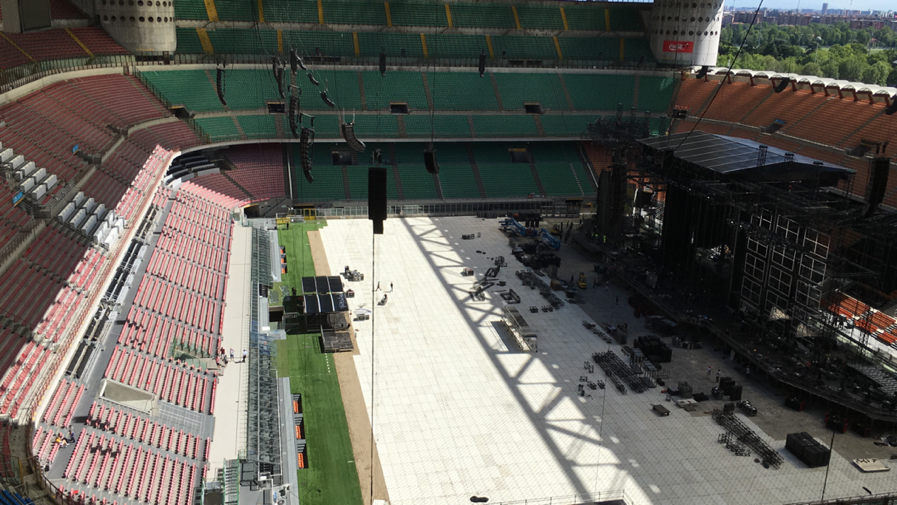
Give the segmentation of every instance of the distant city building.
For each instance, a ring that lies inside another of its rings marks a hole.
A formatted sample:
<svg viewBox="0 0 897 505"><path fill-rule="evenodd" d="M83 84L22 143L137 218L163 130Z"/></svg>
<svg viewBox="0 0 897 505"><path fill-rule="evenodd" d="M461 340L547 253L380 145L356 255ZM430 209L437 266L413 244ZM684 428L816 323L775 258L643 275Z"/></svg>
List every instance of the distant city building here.
<svg viewBox="0 0 897 505"><path fill-rule="evenodd" d="M828 3L826 2L825 1L822 5L822 11L821 11L823 16L827 13L828 9Z"/></svg>

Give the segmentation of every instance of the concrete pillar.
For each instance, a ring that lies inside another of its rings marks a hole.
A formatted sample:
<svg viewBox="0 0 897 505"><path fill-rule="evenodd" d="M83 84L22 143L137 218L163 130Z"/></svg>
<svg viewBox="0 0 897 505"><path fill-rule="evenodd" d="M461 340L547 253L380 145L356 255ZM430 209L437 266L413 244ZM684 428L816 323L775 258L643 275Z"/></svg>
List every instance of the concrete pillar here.
<svg viewBox="0 0 897 505"><path fill-rule="evenodd" d="M723 6L723 0L655 0L651 10L649 29L651 50L659 63L681 66L716 66L717 61Z"/></svg>
<svg viewBox="0 0 897 505"><path fill-rule="evenodd" d="M96 11L102 26L117 42L130 51L137 54L160 54L164 52L174 53L176 46L176 35L173 0L95 0Z"/></svg>

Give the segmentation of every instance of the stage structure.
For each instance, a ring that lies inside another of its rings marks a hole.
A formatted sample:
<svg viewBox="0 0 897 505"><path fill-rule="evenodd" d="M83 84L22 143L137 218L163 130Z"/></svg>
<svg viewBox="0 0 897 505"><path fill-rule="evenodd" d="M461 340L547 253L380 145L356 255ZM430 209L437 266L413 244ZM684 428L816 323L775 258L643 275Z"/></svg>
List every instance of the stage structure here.
<svg viewBox="0 0 897 505"><path fill-rule="evenodd" d="M643 243L656 245L656 256L666 271L680 277L707 296L720 299L760 330L754 342L730 342L735 349L742 345L745 358L777 379L806 392L832 400L871 419L897 422L897 377L893 373L897 349L897 271L897 212L877 206L874 186L867 201L849 196L854 172L846 168L786 152L751 141L697 132L638 140L644 151L634 178L652 181L653 190L663 194L661 209L652 209L653 227L642 226ZM870 185L884 187L886 176L876 178Z"/></svg>

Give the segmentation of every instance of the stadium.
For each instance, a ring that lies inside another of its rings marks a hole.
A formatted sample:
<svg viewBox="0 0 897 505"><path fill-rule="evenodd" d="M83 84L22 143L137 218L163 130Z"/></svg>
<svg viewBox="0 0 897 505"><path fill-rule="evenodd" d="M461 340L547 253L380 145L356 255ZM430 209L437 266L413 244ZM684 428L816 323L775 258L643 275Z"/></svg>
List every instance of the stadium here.
<svg viewBox="0 0 897 505"><path fill-rule="evenodd" d="M897 504L897 296L897 182L887 148L897 137L897 88L717 66L722 2L449 1L239 0L0 0L0 365L0 504L549 504Z"/></svg>

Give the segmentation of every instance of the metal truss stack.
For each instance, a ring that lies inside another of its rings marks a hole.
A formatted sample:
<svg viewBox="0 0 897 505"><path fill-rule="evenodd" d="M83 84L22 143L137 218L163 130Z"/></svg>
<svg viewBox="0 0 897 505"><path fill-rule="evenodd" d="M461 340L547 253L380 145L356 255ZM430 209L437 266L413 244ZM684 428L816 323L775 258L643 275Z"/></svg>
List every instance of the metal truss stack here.
<svg viewBox="0 0 897 505"><path fill-rule="evenodd" d="M731 444L732 438L755 452L764 466L771 467L778 469L783 464L783 459L781 455L771 447L750 428L741 421L738 417L733 414L726 413L719 409L713 409L712 416L714 421L724 428L730 436L729 439Z"/></svg>

